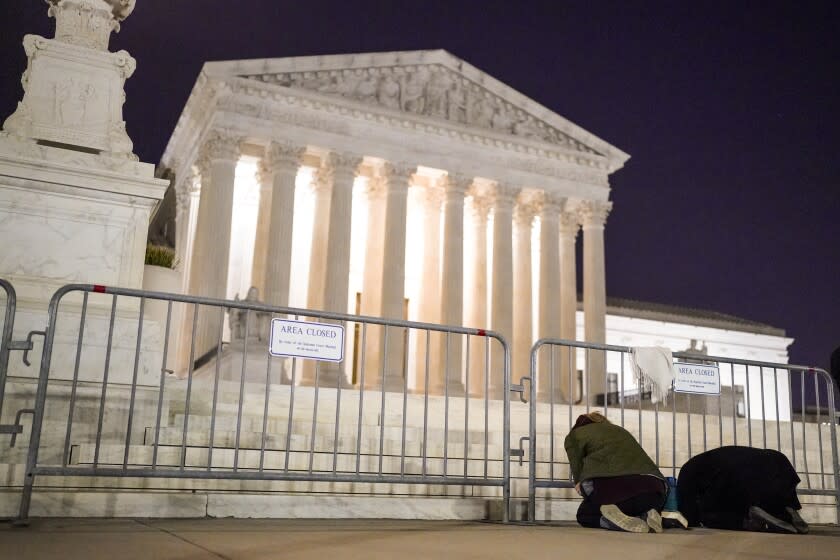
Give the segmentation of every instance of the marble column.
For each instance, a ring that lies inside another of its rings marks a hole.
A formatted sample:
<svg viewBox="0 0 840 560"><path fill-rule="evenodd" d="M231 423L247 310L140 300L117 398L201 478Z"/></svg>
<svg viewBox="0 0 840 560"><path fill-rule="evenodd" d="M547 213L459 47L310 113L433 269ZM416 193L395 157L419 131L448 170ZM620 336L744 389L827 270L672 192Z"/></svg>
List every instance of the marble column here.
<svg viewBox="0 0 840 560"><path fill-rule="evenodd" d="M445 188L442 280L440 316L441 324L459 326L463 325L464 291L463 267L464 213L464 196L473 181L472 177L451 173L446 177ZM462 354L464 337L457 335L443 336L440 348L441 362L444 366L443 374L436 379L438 391L444 391L451 396L464 394L464 384L462 380Z"/></svg>
<svg viewBox="0 0 840 560"><path fill-rule="evenodd" d="M430 323L441 323L441 211L444 195L445 179L425 187L424 191L423 208L423 227L424 237L422 261L422 281L418 304L418 320ZM415 331L411 334L416 338L415 388L420 391L425 391L427 362L426 355L428 351L429 391L433 394L442 392L442 383L443 375L439 350L441 335L430 331L428 339L428 348L426 333L421 331Z"/></svg>
<svg viewBox="0 0 840 560"><path fill-rule="evenodd" d="M568 201L559 219L560 244L560 338L567 340L576 340L577 285L576 270L576 237L580 227L577 213L569 207ZM577 381L575 352L567 348L561 348L559 355L560 367L561 391L565 398L566 402L574 402L579 389Z"/></svg>
<svg viewBox="0 0 840 560"><path fill-rule="evenodd" d="M283 307L289 305L289 300L295 189L296 179L304 152L304 148L288 144L272 143L267 150L262 163L261 175L271 186L268 229L266 242L264 286L264 299L269 304Z"/></svg>
<svg viewBox="0 0 840 560"><path fill-rule="evenodd" d="M200 197L201 169L196 165L192 167L194 172L177 191L176 198L176 239L175 244L178 262L178 267L181 277L180 293L189 293L193 250ZM191 322L192 314L187 321L185 305L173 305L170 329L175 329L176 335L174 346L170 346L169 353L175 356L174 371L181 376L188 370L190 355ZM205 177L209 177L209 170L204 169Z"/></svg>
<svg viewBox="0 0 840 560"><path fill-rule="evenodd" d="M352 191L358 168L362 161L362 157L349 154L331 154L328 168L332 183L329 216L324 304L324 310L340 313L348 313L349 272L351 233Z"/></svg>
<svg viewBox="0 0 840 560"><path fill-rule="evenodd" d="M552 193L545 193L541 210L540 249L539 316L539 338L561 338L560 264L558 221L564 200ZM568 383L563 383L557 374L559 367L558 352L554 350L554 357L552 361L552 346L541 349L539 356L537 387L539 400L558 402L563 391L567 391Z"/></svg>
<svg viewBox="0 0 840 560"><path fill-rule="evenodd" d="M272 143L266 150L260 169L261 180L271 185L268 195L269 211L264 253L263 300L272 305L284 307L289 305L294 214L294 204L297 176L305 148L286 143ZM281 383L290 383L292 376L291 368L292 360L283 361ZM263 328L269 329L270 325L267 321ZM261 199L261 212L265 208ZM270 335L266 331L265 340Z"/></svg>
<svg viewBox="0 0 840 560"><path fill-rule="evenodd" d="M472 236L474 243L473 254L473 283L469 291L469 313L466 324L471 327L484 329L488 328L487 298L487 282L488 278L487 259L488 246L487 241L488 217L492 204L492 200L484 191L474 184L470 190L472 217L471 225L473 229ZM469 344L469 393L474 396L483 396L486 390L487 338L471 336Z"/></svg>
<svg viewBox="0 0 840 560"><path fill-rule="evenodd" d="M362 157L350 154L340 154L332 153L329 158L326 170L332 184L330 205L324 297L324 310L338 313L348 313L352 209L352 191L358 168L362 161ZM326 362L322 365L324 374L321 381L324 386L334 387L339 383L346 386L345 361L340 363ZM345 330L351 326L345 324Z"/></svg>
<svg viewBox="0 0 840 560"><path fill-rule="evenodd" d="M315 172L311 185L314 196L313 229L311 244L309 276L309 283L307 293L307 308L324 310L324 296L326 284L327 255L328 251L327 245L329 236L332 177L329 169L323 165ZM320 368L319 362L303 359L300 384L310 386L314 384L316 379L316 367Z"/></svg>
<svg viewBox="0 0 840 560"><path fill-rule="evenodd" d="M189 274L191 266L191 257L195 236L195 229L198 211L200 191L200 171L194 165L195 171L176 190L176 227L175 246L182 283L181 290L185 293L189 288Z"/></svg>
<svg viewBox="0 0 840 560"><path fill-rule="evenodd" d="M387 181L386 206L384 237L382 296L382 317L404 320L405 294L405 277L407 197L409 185L416 170L416 166L404 163L394 163L386 162L383 166L383 174ZM406 329L389 327L383 339L384 368L386 390L401 390L404 383L407 344Z"/></svg>
<svg viewBox="0 0 840 560"><path fill-rule="evenodd" d="M250 284L258 289L260 299L265 301L266 289L265 283L266 265L266 258L271 210L272 176L263 164L259 164L254 177L259 185L259 199L257 223L256 227Z"/></svg>
<svg viewBox="0 0 840 560"><path fill-rule="evenodd" d="M384 243L384 232L386 209L387 179L379 174L370 178L367 183L368 217L363 290L361 296L361 315L382 316L382 302ZM359 384L363 382L364 388L377 388L381 373L382 329L379 325L364 325L364 364L362 364L362 357L357 358L360 368L364 365L364 379L360 375Z"/></svg>
<svg viewBox="0 0 840 560"><path fill-rule="evenodd" d="M513 288L514 300L513 304L514 320L512 356L512 378L516 383L521 377L529 375L530 363L530 349L533 343L532 312L533 307L532 296L532 267L531 244L533 220L538 208L539 201L535 197L533 192L521 191L517 199L514 215L514 232L515 248L513 254Z"/></svg>
<svg viewBox="0 0 840 560"><path fill-rule="evenodd" d="M224 299L226 295L230 248L231 223L236 165L240 155L240 138L221 131L213 131L202 146L202 184L191 268L189 294ZM199 308L192 359L197 360L216 349L222 322L217 308Z"/></svg>
<svg viewBox="0 0 840 560"><path fill-rule="evenodd" d="M503 336L511 345L513 340L513 327L512 216L513 207L518 190L507 185L497 184L494 190L493 264L492 276L491 329ZM502 398L504 387L504 365L503 352L500 344L492 342L490 391L493 398Z"/></svg>
<svg viewBox="0 0 840 560"><path fill-rule="evenodd" d="M599 343L605 343L605 324L606 302L604 244L604 228L607 217L612 207L612 203L608 201L583 201L578 209L583 231L583 239L584 323L585 341ZM606 389L605 377L606 373L605 353L601 351L589 351L585 375L586 396L590 404L595 404L599 395L603 395Z"/></svg>

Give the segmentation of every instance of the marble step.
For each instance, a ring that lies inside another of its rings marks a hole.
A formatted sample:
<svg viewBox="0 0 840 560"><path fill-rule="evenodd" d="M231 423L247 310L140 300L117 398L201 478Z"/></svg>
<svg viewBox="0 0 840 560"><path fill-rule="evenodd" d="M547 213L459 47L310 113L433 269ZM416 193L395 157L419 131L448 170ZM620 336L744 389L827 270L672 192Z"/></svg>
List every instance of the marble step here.
<svg viewBox="0 0 840 560"><path fill-rule="evenodd" d="M380 449L380 442L384 453L393 454L401 453L403 442L398 434L387 434L384 440L379 440L379 432L371 429L363 431L361 440L357 439L355 430L350 434L341 434L336 442L331 430L325 433L317 432L314 441L314 449L321 451L331 451L335 448L342 453L351 453L378 454ZM469 444L467 448L470 457L482 457L486 454L490 458L501 458L503 447L499 444L488 444L486 448L483 443ZM181 430L177 428L167 428L160 431L157 442L161 445L180 446L184 441ZM237 435L235 431L215 431L213 439L213 448L234 448L237 444ZM262 434L257 432L240 432L238 446L242 448L259 449L264 446ZM293 433L289 438L290 449L309 450L312 439L309 433ZM286 434L267 434L264 443L266 449L279 450L286 449ZM443 438L428 437L425 444L426 454L433 456L442 456L444 452ZM186 438L186 445L193 447L209 447L209 433L196 433L191 431ZM420 455L425 448L421 436L415 439L407 437L404 444L405 453L409 455ZM465 447L462 439L449 438L446 448L448 456L463 456ZM155 441L155 430L150 428L146 433L145 444L153 445Z"/></svg>
<svg viewBox="0 0 840 560"><path fill-rule="evenodd" d="M465 420L465 410L439 410L431 409L424 415L423 407L413 407L408 409L405 415L406 425L422 426L424 422L443 424L444 418L448 418L450 425L464 425L466 420L472 427L485 426L485 412L471 409ZM380 406L369 406L367 402L361 413L362 423L372 423L399 426L403 423L403 410L401 404L397 406L388 405L383 412ZM262 403L244 403L241 412L237 404L226 407L216 406L216 415L218 419L235 419L240 416L262 421L265 409ZM277 406L272 403L269 407L267 416L270 421L278 421L287 420L291 412L296 420L312 420L314 405L296 403L293 409L283 406ZM351 407L341 403L339 418L340 423L357 422L360 416L358 407ZM190 407L190 416L210 417L212 412L212 404L203 403L199 405L192 403ZM319 403L317 414L318 418L329 418L334 420L336 416L336 407ZM186 408L172 405L168 408L170 421L183 417ZM487 415L488 426L495 427L502 427L502 415L494 412ZM527 421L523 423L512 422L513 426L522 427L527 431Z"/></svg>
<svg viewBox="0 0 840 560"><path fill-rule="evenodd" d="M64 492L60 491L37 492L33 495L30 517L64 517L203 518L207 517L335 519L429 519L482 520L487 518L489 509L486 498L454 497L320 496L300 495L159 492L117 491ZM17 512L19 498L13 494L0 493L0 517L13 518Z"/></svg>
<svg viewBox="0 0 840 560"><path fill-rule="evenodd" d="M464 430L451 427L446 431L441 427L429 426L425 431L426 442L443 441L445 437L450 443L463 445L466 440L469 445L484 445L486 441L490 445L501 445L503 441L503 432L493 431L486 434L482 431L470 431L465 434ZM358 437L359 427L356 423L339 425L337 432L334 423L328 420L315 423L314 430L316 436L333 439L337 433L339 440ZM394 426L362 425L361 430L362 437L379 439L381 434L386 441L401 441L403 437L403 427ZM188 424L188 439L199 445L209 444L210 431L212 422L194 422L191 417ZM214 427L214 440L236 434L237 428L235 420L230 422L218 418ZM263 432L262 421L247 422L243 421L239 429L240 434L250 434L259 441ZM161 428L161 437L173 437L180 444L183 432L183 420ZM266 427L267 436L283 439L289 427L288 422L269 422ZM310 436L314 428L311 421L294 421L291 427L292 435ZM424 441L424 429L421 427L405 427L405 441ZM146 441L154 441L155 427L151 426L146 429Z"/></svg>
<svg viewBox="0 0 840 560"><path fill-rule="evenodd" d="M342 472L355 472L358 459L362 472L373 473L403 473L421 474L424 460L417 456L407 456L403 459L396 455L379 455L323 452L293 451L288 454L288 470L308 471L311 463L313 471L331 472L335 469ZM259 469L261 451L252 449L240 449L238 455L234 449L217 448L213 450L212 457L213 468L232 469L234 465L234 458L238 456L238 469ZM122 465L126 448L121 445L100 445L98 458L100 466ZM182 449L174 446L160 446L157 451L157 465L164 467L175 467L181 465ZM154 447L141 445L129 447L128 465L150 466L154 457ZM185 451L185 465L192 468L206 468L209 452L206 448L187 447ZM71 465L92 465L95 453L95 446L91 445L73 446L70 459ZM263 458L263 467L267 470L282 470L286 468L287 454L283 451L266 451ZM452 457L446 460L447 476L464 475L464 458ZM426 472L433 475L443 475L443 457L427 457L425 461ZM467 462L468 476L484 476L485 460L468 458ZM489 477L501 476L502 467L501 460L491 460L486 462Z"/></svg>

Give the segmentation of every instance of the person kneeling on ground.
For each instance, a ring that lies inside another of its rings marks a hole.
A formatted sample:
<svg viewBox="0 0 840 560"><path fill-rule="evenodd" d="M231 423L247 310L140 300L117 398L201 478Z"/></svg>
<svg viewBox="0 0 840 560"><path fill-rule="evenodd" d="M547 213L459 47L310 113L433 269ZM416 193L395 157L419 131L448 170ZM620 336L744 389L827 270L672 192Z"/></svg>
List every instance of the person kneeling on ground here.
<svg viewBox="0 0 840 560"><path fill-rule="evenodd" d="M790 533L808 533L808 526L797 511L802 509L795 490L800 479L787 457L776 450L736 446L725 446L699 454L691 459L681 468L677 485L680 510L691 525L722 529Z"/></svg>
<svg viewBox="0 0 840 560"><path fill-rule="evenodd" d="M576 490L584 498L577 512L577 521L581 526L641 533L662 532L661 511L666 499L668 488L665 478L635 439L627 430L611 423L601 414L593 412L579 417L564 441Z"/></svg>

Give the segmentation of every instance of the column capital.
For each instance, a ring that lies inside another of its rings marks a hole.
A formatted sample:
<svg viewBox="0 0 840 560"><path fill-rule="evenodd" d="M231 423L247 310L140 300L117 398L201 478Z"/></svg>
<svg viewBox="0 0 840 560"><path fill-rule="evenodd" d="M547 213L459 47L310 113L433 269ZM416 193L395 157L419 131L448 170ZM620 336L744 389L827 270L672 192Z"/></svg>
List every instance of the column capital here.
<svg viewBox="0 0 840 560"><path fill-rule="evenodd" d="M176 216L183 216L184 214L189 208L191 201L192 194L191 193L192 189L190 185L184 184L179 188L175 189L176 212ZM192 181L188 181L188 183Z"/></svg>
<svg viewBox="0 0 840 560"><path fill-rule="evenodd" d="M394 180L403 179L407 182L411 180L417 169L417 165L404 162L391 162L387 161L382 164L380 171L381 174L389 183Z"/></svg>
<svg viewBox="0 0 840 560"><path fill-rule="evenodd" d="M329 173L334 182L337 176L341 180L347 180L352 181L357 176L359 167L363 160L363 156L351 153L343 152L344 153L331 152L325 160L322 169Z"/></svg>
<svg viewBox="0 0 840 560"><path fill-rule="evenodd" d="M577 235L580 225L578 213L574 210L567 210L562 211L559 215L559 219L560 233L564 235L569 235L573 238Z"/></svg>
<svg viewBox="0 0 840 560"><path fill-rule="evenodd" d="M468 193L472 200L472 208L474 213L478 219L485 222L493 203L493 199L487 189L479 185L474 183L468 192Z"/></svg>
<svg viewBox="0 0 840 560"><path fill-rule="evenodd" d="M512 209L519 191L519 189L508 184L497 182L493 189L493 207L497 209Z"/></svg>
<svg viewBox="0 0 840 560"><path fill-rule="evenodd" d="M202 177L207 177L209 174L210 165L211 161L207 154L203 152L199 152L199 154L192 166L192 180L195 188L199 189Z"/></svg>
<svg viewBox="0 0 840 560"><path fill-rule="evenodd" d="M311 187L312 191L316 194L327 193L331 192L333 181L332 169L327 166L323 166L316 169L312 176Z"/></svg>
<svg viewBox="0 0 840 560"><path fill-rule="evenodd" d="M530 225L536 215L540 213L544 198L543 194L538 192L523 189L517 197L514 217L517 223L521 225Z"/></svg>
<svg viewBox="0 0 840 560"><path fill-rule="evenodd" d="M578 205L577 210L578 217L584 229L588 229L603 228L613 205L611 201L604 201L584 200Z"/></svg>
<svg viewBox="0 0 840 560"><path fill-rule="evenodd" d="M384 197L387 192L387 181L385 177L381 175L375 175L368 178L365 191L369 199L380 199Z"/></svg>
<svg viewBox="0 0 840 560"><path fill-rule="evenodd" d="M259 162L254 173L254 178L259 185L261 191L271 190L274 174L273 170L263 162Z"/></svg>
<svg viewBox="0 0 840 560"><path fill-rule="evenodd" d="M296 172L301 165L303 156L305 152L305 147L286 142L272 142L266 149L259 168L268 174L272 174L281 170L288 170Z"/></svg>
<svg viewBox="0 0 840 560"><path fill-rule="evenodd" d="M441 178L441 182L447 193L459 193L462 197L467 193L473 184L474 180L474 177L458 173L451 173L451 172Z"/></svg>
<svg viewBox="0 0 840 560"><path fill-rule="evenodd" d="M235 162L239 159L241 151L240 147L242 138L228 131L213 129L205 139L201 149L201 154L200 159L207 158L212 161L217 160L222 160Z"/></svg>
<svg viewBox="0 0 840 560"><path fill-rule="evenodd" d="M431 207L439 209L444 200L445 196L450 192L447 189L445 181L442 179L435 184L431 184L424 189L424 192L426 203Z"/></svg>
<svg viewBox="0 0 840 560"><path fill-rule="evenodd" d="M541 215L544 218L548 217L555 218L560 214L566 201L564 197L560 196L555 193L543 192Z"/></svg>

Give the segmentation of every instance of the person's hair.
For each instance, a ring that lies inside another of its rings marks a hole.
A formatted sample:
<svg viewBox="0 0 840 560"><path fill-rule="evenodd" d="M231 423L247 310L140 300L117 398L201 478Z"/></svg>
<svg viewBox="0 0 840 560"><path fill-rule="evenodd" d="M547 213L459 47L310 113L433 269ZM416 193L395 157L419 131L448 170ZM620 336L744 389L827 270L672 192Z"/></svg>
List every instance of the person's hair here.
<svg viewBox="0 0 840 560"><path fill-rule="evenodd" d="M598 412L591 412L587 414L583 414L578 417L576 422L572 429L594 423L605 423L610 424L609 420L605 416Z"/></svg>

